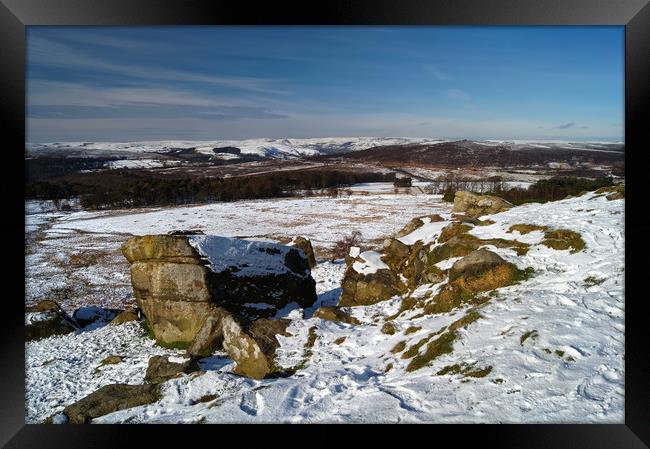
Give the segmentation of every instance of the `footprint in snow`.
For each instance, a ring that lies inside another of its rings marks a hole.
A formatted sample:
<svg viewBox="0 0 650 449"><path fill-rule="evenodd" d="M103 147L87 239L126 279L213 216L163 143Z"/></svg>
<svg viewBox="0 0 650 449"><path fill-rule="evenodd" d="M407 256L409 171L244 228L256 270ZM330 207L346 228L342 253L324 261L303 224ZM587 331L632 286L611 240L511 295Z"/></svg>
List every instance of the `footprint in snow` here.
<svg viewBox="0 0 650 449"><path fill-rule="evenodd" d="M259 392L249 391L242 395L242 397L240 405L240 409L246 413L252 416L256 416L263 411L264 407L264 401L262 396Z"/></svg>
<svg viewBox="0 0 650 449"><path fill-rule="evenodd" d="M615 394L616 388L610 381L600 374L595 374L584 380L578 385L577 390L578 395L586 399L599 402L603 402L610 398Z"/></svg>

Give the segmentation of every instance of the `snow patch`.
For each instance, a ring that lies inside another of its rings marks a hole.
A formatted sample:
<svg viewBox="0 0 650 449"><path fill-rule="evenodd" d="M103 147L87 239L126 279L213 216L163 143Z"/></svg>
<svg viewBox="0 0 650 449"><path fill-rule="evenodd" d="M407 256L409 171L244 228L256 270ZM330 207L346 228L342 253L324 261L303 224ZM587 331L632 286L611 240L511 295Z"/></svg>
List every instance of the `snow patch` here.
<svg viewBox="0 0 650 449"><path fill-rule="evenodd" d="M381 254L375 251L364 251L357 256L362 259L364 262L355 261L352 266L355 271L364 275L377 273L376 272L381 269L389 269L388 265L380 259Z"/></svg>

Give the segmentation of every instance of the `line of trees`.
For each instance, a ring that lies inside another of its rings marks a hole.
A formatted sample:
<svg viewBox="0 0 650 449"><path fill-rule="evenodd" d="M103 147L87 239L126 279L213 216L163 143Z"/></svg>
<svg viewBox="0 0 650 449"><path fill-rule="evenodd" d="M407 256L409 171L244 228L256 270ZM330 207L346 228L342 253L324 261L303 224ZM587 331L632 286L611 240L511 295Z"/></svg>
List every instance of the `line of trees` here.
<svg viewBox="0 0 650 449"><path fill-rule="evenodd" d="M334 170L310 170L280 172L250 176L226 178L204 177L191 177L175 178L156 176L146 172L136 172L132 170L117 170L95 173L75 174L55 179L29 182L26 186L26 197L32 199L54 200L79 196L81 206L85 209L121 208L229 201L245 199L257 199L292 196L299 190L328 189L328 193L333 192L336 188L362 182L393 182L394 173L357 172Z"/></svg>
<svg viewBox="0 0 650 449"><path fill-rule="evenodd" d="M495 176L484 179L476 179L460 177L460 176L449 175L433 181L424 188L425 192L433 194L443 194L444 201L452 201L456 191L469 191L477 193L491 193L503 191L504 185L501 177Z"/></svg>
<svg viewBox="0 0 650 449"><path fill-rule="evenodd" d="M443 194L443 200L453 202L456 191L469 191L481 194L488 194L498 196L516 205L532 202L537 202L541 203L563 199L569 195L576 195L584 191L592 191L602 187L610 186L614 184L613 178L609 177L592 178L568 177L553 177L549 179L540 180L526 188L516 187L508 188L501 178L497 176L480 180L449 176L433 182L425 187L426 193Z"/></svg>
<svg viewBox="0 0 650 449"><path fill-rule="evenodd" d="M538 181L526 189L516 187L495 193L513 204L518 205L531 202L537 202L541 203L560 200L570 195L576 195L585 191L592 191L602 187L614 185L613 177L604 177L592 179L573 177L554 177L552 178Z"/></svg>

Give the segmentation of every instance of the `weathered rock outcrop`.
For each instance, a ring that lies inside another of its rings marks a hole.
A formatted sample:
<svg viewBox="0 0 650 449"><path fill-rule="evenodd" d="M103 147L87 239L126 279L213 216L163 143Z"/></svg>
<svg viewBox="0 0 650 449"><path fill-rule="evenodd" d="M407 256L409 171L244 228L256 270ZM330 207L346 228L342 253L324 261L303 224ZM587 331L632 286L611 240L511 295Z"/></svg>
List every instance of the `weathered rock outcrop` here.
<svg viewBox="0 0 650 449"><path fill-rule="evenodd" d="M152 356L149 360L145 376L146 383L161 383L167 380L178 376L182 374L186 374L199 370L198 365L195 360L189 359L179 362L170 361L167 356Z"/></svg>
<svg viewBox="0 0 650 449"><path fill-rule="evenodd" d="M406 292L406 287L396 272L392 270L382 259L379 253L372 251L366 251L354 257L350 256L346 260L347 266L342 283L342 292L339 306L346 306L369 305L380 301L389 299L394 296Z"/></svg>
<svg viewBox="0 0 650 449"><path fill-rule="evenodd" d="M528 251L529 245L520 241L497 238L481 239L467 232L476 226L484 226L488 223L477 220L469 220L453 221L443 227L439 225L429 226L433 221L430 217L421 217L422 224L415 226L413 221L404 229L412 232L401 237L385 239L382 250L361 252L359 248L355 248L346 259L347 268L342 283L342 293L339 305L344 306L366 305L389 299L397 295L402 295L424 284L436 284L448 281L442 290L454 284L454 290L450 291L455 299L458 292L468 297L490 285L500 286L500 282L510 282L510 278L518 276L519 272L514 265L508 264L497 255L485 250L475 251L484 246L489 245L499 248L510 248L521 256ZM469 278L469 276L494 267L501 267L481 281L473 280L467 284L455 285L458 278ZM438 267L439 263L451 258L466 257L450 269ZM426 225L430 227L420 232L419 228Z"/></svg>
<svg viewBox="0 0 650 449"><path fill-rule="evenodd" d="M498 255L491 251L483 249L477 249L454 263L449 271L449 278L450 282L462 276L470 277L481 274L492 268L507 263Z"/></svg>
<svg viewBox="0 0 650 449"><path fill-rule="evenodd" d="M503 199L495 196L487 195L481 195L466 191L459 191L455 193L453 212L462 212L471 217L478 217L484 215L494 214L508 209L514 206Z"/></svg>
<svg viewBox="0 0 650 449"><path fill-rule="evenodd" d="M103 387L65 408L62 413L67 417L69 424L86 424L91 422L95 418L117 411L151 403L158 401L161 397L160 390L160 386L156 384L135 385L121 384L111 384Z"/></svg>
<svg viewBox="0 0 650 449"><path fill-rule="evenodd" d="M218 349L224 349L237 364L236 372L255 378L263 378L274 370L273 356L279 344L275 335L284 334L289 321L267 319L292 301L303 307L310 307L316 299L315 283L311 276L308 257L303 250L297 247L203 235L185 235L176 233L172 234L130 238L123 246L122 251L131 264L132 283L136 299L155 338L162 344L187 347L187 354L193 359L208 356ZM157 359L152 359L150 380L161 381L170 373L186 372L186 368Z"/></svg>
<svg viewBox="0 0 650 449"><path fill-rule="evenodd" d="M512 284L522 277L524 273L513 264L506 261L496 254L488 250L480 249L470 253L453 264L450 270L448 283L444 285L435 297L424 308L424 313L441 313L448 312L467 303L471 303L476 300L476 294L489 291Z"/></svg>
<svg viewBox="0 0 650 449"><path fill-rule="evenodd" d="M25 337L27 341L43 339L56 335L64 335L72 332L77 329L77 323L54 301L48 300L44 300L35 305L26 308L25 327Z"/></svg>
<svg viewBox="0 0 650 449"><path fill-rule="evenodd" d="M339 305L346 306L367 305L389 299L396 295L400 295L424 283L436 283L441 282L445 279L444 272L434 265L439 261L432 259L430 246L417 242L412 245L408 245L396 238L390 238L385 240L380 253L369 251L357 254L356 257L349 256L346 260L347 266L342 283L342 293Z"/></svg>
<svg viewBox="0 0 650 449"><path fill-rule="evenodd" d="M313 316L330 321L341 322L343 323L356 325L359 324L359 320L345 312L338 307L330 307L322 306L315 311Z"/></svg>
<svg viewBox="0 0 650 449"><path fill-rule="evenodd" d="M296 302L303 307L311 306L316 299L315 284L310 273L308 260L303 252L288 246L264 242L256 242L215 236L195 235L151 235L131 238L122 246L123 253L131 264L132 283L136 299L156 339L165 344L188 344L193 341L214 305L221 307L243 321L275 315L276 311L291 302Z"/></svg>
<svg viewBox="0 0 650 449"><path fill-rule="evenodd" d="M235 371L243 375L259 379L263 378L272 372L274 367L273 359L279 344L276 335L290 336L285 330L291 320L259 318L251 322L243 322L221 307L212 306L195 338L186 351L189 356L195 358L208 356L218 349L223 348L237 364Z"/></svg>
<svg viewBox="0 0 650 449"><path fill-rule="evenodd" d="M445 220L439 215L436 214L420 217L418 217L413 219L399 231L397 232L396 237L399 238L403 237L411 233L424 225L424 218L428 218L430 222L439 222Z"/></svg>
<svg viewBox="0 0 650 449"><path fill-rule="evenodd" d="M235 372L257 379L262 379L274 370L273 358L276 350L279 345L276 335L290 336L285 332L290 320L272 320L261 318L252 322L250 326L244 327L230 315L226 315L222 321L223 348L233 359L237 364Z"/></svg>
<svg viewBox="0 0 650 449"><path fill-rule="evenodd" d="M119 325L131 321L136 321L140 319L137 309L129 307L118 314L110 323L112 325Z"/></svg>
<svg viewBox="0 0 650 449"><path fill-rule="evenodd" d="M192 357L205 357L211 355L214 351L223 347L223 342L222 321L229 313L223 308L212 305L206 315L200 328L187 350L187 354Z"/></svg>
<svg viewBox="0 0 650 449"><path fill-rule="evenodd" d="M314 250L310 240L302 236L298 236L293 238L293 240L287 245L296 247L304 252L308 260L309 268L312 269L316 267L317 263Z"/></svg>

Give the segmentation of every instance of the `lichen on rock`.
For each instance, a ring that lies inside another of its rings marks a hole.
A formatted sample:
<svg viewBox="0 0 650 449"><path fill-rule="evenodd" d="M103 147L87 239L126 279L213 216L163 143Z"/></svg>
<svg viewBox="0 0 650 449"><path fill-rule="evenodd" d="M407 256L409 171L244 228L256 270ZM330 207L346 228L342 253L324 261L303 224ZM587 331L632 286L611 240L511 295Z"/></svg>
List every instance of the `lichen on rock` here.
<svg viewBox="0 0 650 449"><path fill-rule="evenodd" d="M495 196L487 195L481 195L466 191L456 191L454 198L454 206L452 210L454 212L464 212L467 216L476 217L493 214L504 211L514 206L504 199Z"/></svg>

